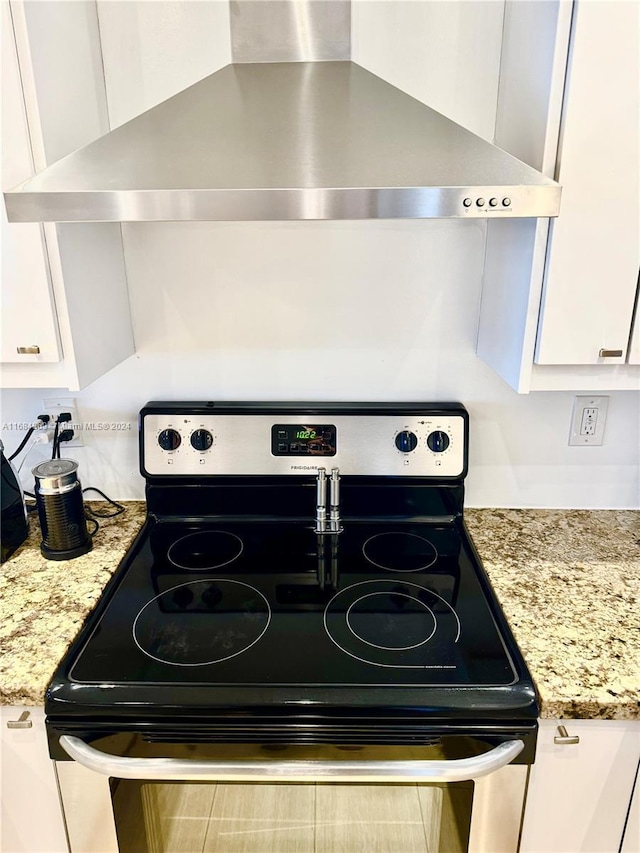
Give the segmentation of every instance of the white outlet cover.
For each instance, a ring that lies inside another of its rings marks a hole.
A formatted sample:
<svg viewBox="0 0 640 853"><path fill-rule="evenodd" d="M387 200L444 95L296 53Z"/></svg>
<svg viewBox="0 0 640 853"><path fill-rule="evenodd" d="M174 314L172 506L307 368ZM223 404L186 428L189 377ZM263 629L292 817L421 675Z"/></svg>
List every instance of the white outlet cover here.
<svg viewBox="0 0 640 853"><path fill-rule="evenodd" d="M572 446L601 446L603 442L609 398L608 396L575 396L571 422L571 427L568 444ZM597 410L594 434L585 434L582 430L585 409L593 409Z"/></svg>
<svg viewBox="0 0 640 853"><path fill-rule="evenodd" d="M72 415L72 419L68 426L74 429L74 437L70 441L65 443L64 447L75 447L84 446L82 426L79 422L78 417L75 398L65 397L67 398L47 398L43 399L44 412L53 416L55 416L61 412L68 412Z"/></svg>

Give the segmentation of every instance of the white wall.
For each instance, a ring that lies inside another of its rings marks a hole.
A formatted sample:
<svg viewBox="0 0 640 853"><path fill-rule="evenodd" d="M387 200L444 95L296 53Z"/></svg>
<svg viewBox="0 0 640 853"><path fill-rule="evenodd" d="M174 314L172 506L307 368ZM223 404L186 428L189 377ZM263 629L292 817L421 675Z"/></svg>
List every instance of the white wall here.
<svg viewBox="0 0 640 853"><path fill-rule="evenodd" d="M80 462L83 485L97 485L119 499L143 497L143 482L137 471L136 418L139 408L149 399L461 400L471 413L471 456L466 503L471 506L632 507L640 505L639 469L640 395L633 392L611 394L604 446L587 448L567 447L573 395L561 391L518 396L474 355L486 229L479 222L390 222L222 223L127 224L123 233L137 354L77 395L80 419L86 423L129 424L130 430L84 431L85 446L72 453ZM354 59L420 98L430 97L440 110L490 139L495 121L502 2L358 2L354 9ZM220 27L225 5L204 0L199 3L99 3L110 117L117 123L167 96L229 60ZM49 392L3 391L3 423L34 418ZM158 53L174 30L184 50ZM121 74L119 40L126 29L124 61L131 74ZM18 444L17 434L4 430L2 436L10 451ZM158 16L140 12L158 6ZM40 461L35 450L27 464ZM151 73L159 63L163 75Z"/></svg>
<svg viewBox="0 0 640 853"><path fill-rule="evenodd" d="M102 48L102 53L111 127L116 127L212 73L231 61L231 55L228 2L219 0L96 0Z"/></svg>

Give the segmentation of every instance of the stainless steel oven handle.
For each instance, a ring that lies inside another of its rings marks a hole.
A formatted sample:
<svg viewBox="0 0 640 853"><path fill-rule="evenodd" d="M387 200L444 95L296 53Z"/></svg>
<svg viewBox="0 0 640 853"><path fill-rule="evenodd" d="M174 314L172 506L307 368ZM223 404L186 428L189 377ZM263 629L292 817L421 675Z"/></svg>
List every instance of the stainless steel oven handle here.
<svg viewBox="0 0 640 853"><path fill-rule="evenodd" d="M135 758L110 755L95 749L77 737L62 735L59 743L70 757L86 768L104 775L120 779L180 781L296 782L333 781L364 782L449 782L466 781L485 776L507 765L518 756L525 746L522 740L515 740L503 743L484 754L461 759L443 760L331 761L327 760L247 761L186 760L163 758Z"/></svg>

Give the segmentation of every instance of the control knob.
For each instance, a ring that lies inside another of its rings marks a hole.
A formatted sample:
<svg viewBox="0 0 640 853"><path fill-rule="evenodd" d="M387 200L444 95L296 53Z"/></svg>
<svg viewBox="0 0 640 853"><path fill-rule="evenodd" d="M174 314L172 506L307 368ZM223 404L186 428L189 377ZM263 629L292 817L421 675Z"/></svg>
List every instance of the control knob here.
<svg viewBox="0 0 640 853"><path fill-rule="evenodd" d="M212 434L207 430L202 428L194 431L191 435L190 442L193 448L199 451L206 451L212 446L213 442Z"/></svg>
<svg viewBox="0 0 640 853"><path fill-rule="evenodd" d="M437 430L432 432L431 432L427 438L427 444L430 450L436 453L440 453L446 451L450 443L449 437L445 431Z"/></svg>
<svg viewBox="0 0 640 853"><path fill-rule="evenodd" d="M418 441L417 436L412 431L405 430L398 433L395 438L395 444L398 450L404 453L408 453L412 451L416 448Z"/></svg>
<svg viewBox="0 0 640 853"><path fill-rule="evenodd" d="M169 429L162 430L158 436L158 443L163 450L170 451L177 449L181 443L181 436L175 429L167 428Z"/></svg>

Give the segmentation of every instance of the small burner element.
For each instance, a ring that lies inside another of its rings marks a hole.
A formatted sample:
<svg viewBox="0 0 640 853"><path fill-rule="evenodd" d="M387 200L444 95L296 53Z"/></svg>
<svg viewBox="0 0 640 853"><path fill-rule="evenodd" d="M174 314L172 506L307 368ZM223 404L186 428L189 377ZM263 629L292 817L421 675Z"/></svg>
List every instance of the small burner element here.
<svg viewBox="0 0 640 853"><path fill-rule="evenodd" d="M180 568L192 571L206 571L220 568L229 564L238 558L243 550L243 541L234 534L224 531L201 531L186 535L174 542L168 550L167 557L172 564Z"/></svg>
<svg viewBox="0 0 640 853"><path fill-rule="evenodd" d="M349 606L346 613L346 621L349 628L355 636L363 642L380 649L400 651L416 648L431 639L436 629L435 617L428 605L408 594L397 592L392 593L374 592L362 596ZM398 613L402 613L401 618L397 618Z"/></svg>
<svg viewBox="0 0 640 853"><path fill-rule="evenodd" d="M444 598L432 590L414 583L379 580L355 583L337 593L327 604L324 614L324 627L329 637L335 645L352 658L378 667L408 669L456 670L456 645L460 636L460 622L454 609Z"/></svg>
<svg viewBox="0 0 640 853"><path fill-rule="evenodd" d="M428 568L434 564L438 557L438 553L434 545L428 540L416 534L403 532L387 532L375 535L366 540L362 548L364 556L369 562L378 567L389 571L406 572L417 572Z"/></svg>
<svg viewBox="0 0 640 853"><path fill-rule="evenodd" d="M133 636L137 646L153 660L176 666L200 666L217 663L239 655L258 642L267 629L271 618L271 610L266 598L254 587L239 581L224 579L207 579L174 586L149 601L138 613L133 624Z"/></svg>

